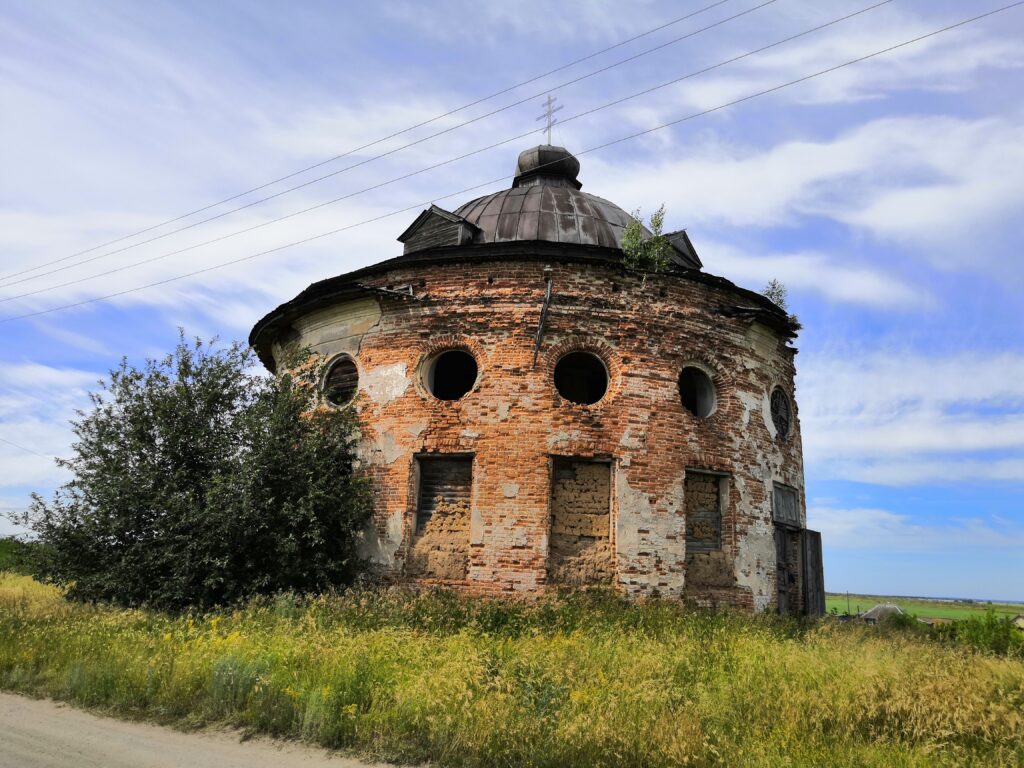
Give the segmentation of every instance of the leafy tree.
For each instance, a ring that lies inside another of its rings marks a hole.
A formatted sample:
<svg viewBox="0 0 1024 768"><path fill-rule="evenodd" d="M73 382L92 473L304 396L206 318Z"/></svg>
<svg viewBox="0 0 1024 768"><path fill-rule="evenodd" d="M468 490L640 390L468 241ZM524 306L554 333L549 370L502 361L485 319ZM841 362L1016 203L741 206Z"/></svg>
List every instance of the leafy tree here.
<svg viewBox="0 0 1024 768"><path fill-rule="evenodd" d="M253 352L238 343L225 347L182 339L172 354L138 368L123 362L91 397L93 407L72 423L77 437L72 457L60 462L74 474L49 503L35 495L28 519L46 553L39 566L42 578L69 586L69 597L172 609L209 606L282 590L315 591L349 583L359 570L356 543L369 515L369 488L353 469L357 424L352 410L339 410L320 404L316 383L320 360L307 356L288 367L291 372L274 379L252 375Z"/></svg>
<svg viewBox="0 0 1024 768"><path fill-rule="evenodd" d="M784 311L788 310L788 288L780 281L773 277L767 284L761 293Z"/></svg>
<svg viewBox="0 0 1024 768"><path fill-rule="evenodd" d="M624 263L627 268L640 271L659 272L666 270L670 264L673 246L666 236L662 233L666 206L662 205L650 218L649 227L652 235L647 238L639 208L631 214L631 220L624 229L622 240L622 249L624 253Z"/></svg>

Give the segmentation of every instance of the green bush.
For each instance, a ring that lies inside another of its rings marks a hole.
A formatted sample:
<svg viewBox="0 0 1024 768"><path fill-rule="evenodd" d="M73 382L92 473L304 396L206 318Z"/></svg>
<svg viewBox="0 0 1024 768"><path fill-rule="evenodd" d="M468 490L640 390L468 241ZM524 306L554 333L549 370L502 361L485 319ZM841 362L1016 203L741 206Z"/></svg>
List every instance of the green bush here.
<svg viewBox="0 0 1024 768"><path fill-rule="evenodd" d="M49 503L35 495L29 521L45 548L38 572L45 580L68 586L69 598L172 609L210 606L283 590L318 591L349 583L359 570L355 543L369 515L368 487L352 470L357 428L353 411L329 408L318 403L318 360L308 357L296 360L278 379L253 375L254 354L238 343L222 347L181 340L173 353L137 368L124 361L91 397L93 408L73 423L77 438L71 458L61 463L74 474Z"/></svg>
<svg viewBox="0 0 1024 768"><path fill-rule="evenodd" d="M662 233L666 207L662 205L650 218L651 237L646 237L639 208L632 213L630 222L625 227L622 238L622 249L624 253L623 263L629 269L656 273L665 271L670 266L673 247L670 240Z"/></svg>
<svg viewBox="0 0 1024 768"><path fill-rule="evenodd" d="M0 571L7 570L25 574L32 572L32 565L39 549L38 543L17 538L13 536L0 537Z"/></svg>

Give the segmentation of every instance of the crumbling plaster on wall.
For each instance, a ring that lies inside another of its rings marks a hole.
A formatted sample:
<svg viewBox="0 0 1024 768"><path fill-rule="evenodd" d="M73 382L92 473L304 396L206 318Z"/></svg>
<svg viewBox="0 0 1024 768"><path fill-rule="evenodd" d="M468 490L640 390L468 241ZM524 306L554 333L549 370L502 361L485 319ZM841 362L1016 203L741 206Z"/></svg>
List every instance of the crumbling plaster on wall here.
<svg viewBox="0 0 1024 768"><path fill-rule="evenodd" d="M656 594L667 597L680 597L683 593L685 582L685 517L675 512L683 504L683 485L685 472L681 472L676 482L659 504L652 501L651 495L630 486L628 469L619 468L615 475L616 503L616 549L619 583L627 593L642 594Z"/></svg>
<svg viewBox="0 0 1024 768"><path fill-rule="evenodd" d="M325 343L330 318L348 318L347 347L357 349L371 473L378 489L374 544L366 549L385 567L400 575L415 499L413 457L420 453L474 452L473 500L469 513L468 582L481 591L534 591L544 588L549 539L550 455L597 457L613 461L613 518L618 584L627 594L681 596L685 591L686 568L684 494L685 466L729 472L731 489L723 521L723 549L736 567L735 603L763 610L775 593L770 491L773 479L803 489L798 424L794 407L793 436L782 442L772 436L767 400L772 383L783 382L792 396L793 351L775 331L717 311L734 299L726 289L680 278L635 277L610 267L554 264L553 299L537 365L532 365L533 341L544 291L542 263L494 263L396 268L373 279L381 285L410 283L421 286L415 303L364 300L364 312L320 312L297 336ZM597 345L613 371L607 396L594 406L579 406L560 400L550 379L554 359L574 344ZM429 351L450 343L471 345L481 371L473 391L459 402L438 402L418 385L417 365ZM694 359L710 370L717 388L715 413L702 421L680 408L677 380L681 364ZM378 318L365 311L365 301L382 309Z"/></svg>

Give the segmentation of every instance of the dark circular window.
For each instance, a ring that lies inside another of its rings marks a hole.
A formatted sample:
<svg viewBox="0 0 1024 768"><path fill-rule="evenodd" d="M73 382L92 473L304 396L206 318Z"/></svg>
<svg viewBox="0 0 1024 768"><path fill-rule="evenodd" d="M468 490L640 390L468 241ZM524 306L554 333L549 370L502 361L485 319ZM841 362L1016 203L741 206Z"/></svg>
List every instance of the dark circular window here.
<svg viewBox="0 0 1024 768"><path fill-rule="evenodd" d="M771 392L770 403L771 418L776 431L778 439L785 439L789 435L792 419L790 402L788 397L781 387L777 387Z"/></svg>
<svg viewBox="0 0 1024 768"><path fill-rule="evenodd" d="M704 418L710 415L714 410L716 401L714 385L710 377L702 369L692 366L688 366L683 368L679 377L679 389L682 405L697 418Z"/></svg>
<svg viewBox="0 0 1024 768"><path fill-rule="evenodd" d="M603 399L608 387L608 372L603 362L597 355L587 352L577 351L568 353L557 362L554 372L554 382L557 390L562 397L574 403L591 405Z"/></svg>
<svg viewBox="0 0 1024 768"><path fill-rule="evenodd" d="M450 349L438 353L425 361L423 372L423 382L428 391L439 399L449 401L459 400L469 392L476 382L478 371L476 360L468 351L461 349Z"/></svg>
<svg viewBox="0 0 1024 768"><path fill-rule="evenodd" d="M343 355L331 363L324 380L323 389L324 395L328 402L337 406L344 406L353 400L358 390L359 374L354 360L349 355Z"/></svg>

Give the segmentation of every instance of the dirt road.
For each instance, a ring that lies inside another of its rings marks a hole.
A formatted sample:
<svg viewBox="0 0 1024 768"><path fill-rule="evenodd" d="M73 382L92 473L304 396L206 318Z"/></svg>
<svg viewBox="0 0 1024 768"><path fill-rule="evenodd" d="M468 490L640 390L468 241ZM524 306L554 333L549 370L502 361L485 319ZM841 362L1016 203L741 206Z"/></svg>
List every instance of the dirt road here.
<svg viewBox="0 0 1024 768"><path fill-rule="evenodd" d="M238 733L206 732L188 734L158 726L101 717L50 701L41 701L8 694L0 694L0 768L248 768L371 768L370 764L331 755L324 750L261 739L240 742ZM388 768L382 764L374 764L373 768Z"/></svg>

